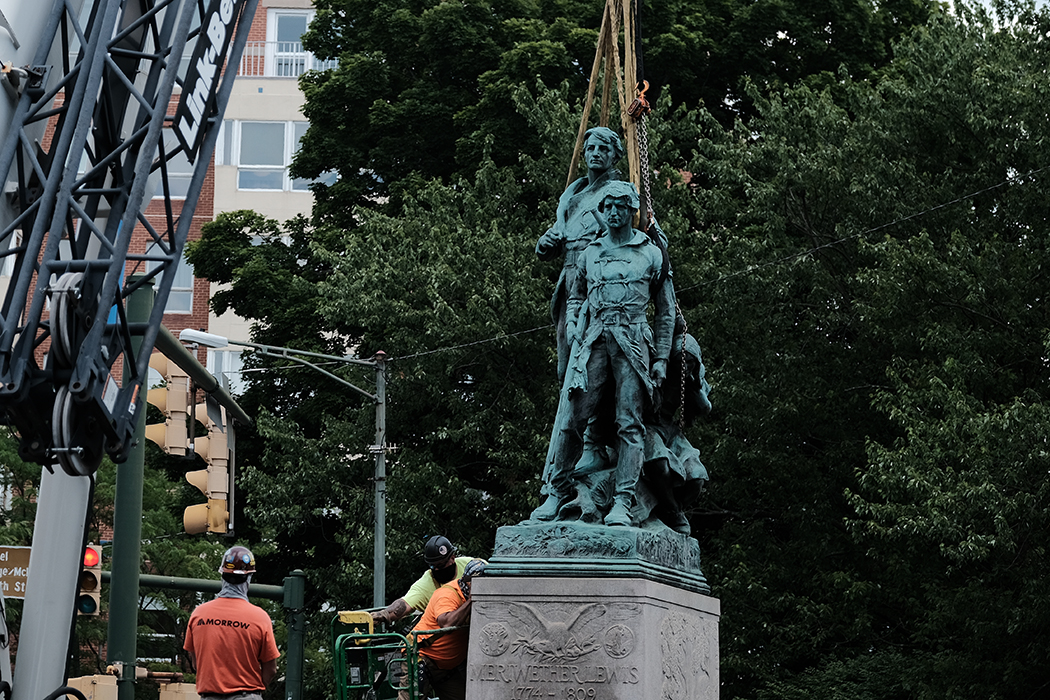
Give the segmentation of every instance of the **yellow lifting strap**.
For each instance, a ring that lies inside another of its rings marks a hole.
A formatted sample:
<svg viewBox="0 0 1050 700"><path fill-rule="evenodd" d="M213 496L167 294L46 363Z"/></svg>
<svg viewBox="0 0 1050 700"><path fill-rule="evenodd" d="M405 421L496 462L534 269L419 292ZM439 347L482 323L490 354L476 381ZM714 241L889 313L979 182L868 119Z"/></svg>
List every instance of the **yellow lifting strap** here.
<svg viewBox="0 0 1050 700"><path fill-rule="evenodd" d="M606 0L583 112L572 157L566 186L575 180L598 80L603 62L605 67L599 126L608 126L610 110L612 80L615 75L621 125L628 159L629 179L636 187L643 198L640 212L647 212L649 207L642 185L638 122L628 115L629 104L627 94L630 89L632 99L645 93L637 93L637 58L634 37L636 32L637 0ZM623 61L621 67L620 50L620 29L621 21L623 30Z"/></svg>

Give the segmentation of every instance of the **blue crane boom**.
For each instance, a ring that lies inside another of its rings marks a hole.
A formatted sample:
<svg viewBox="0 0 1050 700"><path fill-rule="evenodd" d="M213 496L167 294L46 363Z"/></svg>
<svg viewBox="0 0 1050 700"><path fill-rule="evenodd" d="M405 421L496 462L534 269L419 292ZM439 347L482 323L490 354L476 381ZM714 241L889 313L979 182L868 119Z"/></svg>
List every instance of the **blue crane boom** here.
<svg viewBox="0 0 1050 700"><path fill-rule="evenodd" d="M146 394L140 391L211 157L236 73L222 68L237 65L259 0L0 0L0 179L0 258L11 273L0 307L0 419L17 427L22 457L46 465L40 486L12 694L13 700L41 700L63 685L67 644L62 639L72 616L93 476L106 453L119 463L127 457ZM150 278L157 294L147 323L128 323L127 300ZM178 156L194 164L181 208L173 205L169 162ZM143 211L158 190L163 196L161 224L150 223ZM114 364L123 356L130 368L121 384L114 379ZM132 247L132 231L143 229L149 245ZM10 668L0 668L0 683L9 681ZM162 138L167 127L175 138Z"/></svg>

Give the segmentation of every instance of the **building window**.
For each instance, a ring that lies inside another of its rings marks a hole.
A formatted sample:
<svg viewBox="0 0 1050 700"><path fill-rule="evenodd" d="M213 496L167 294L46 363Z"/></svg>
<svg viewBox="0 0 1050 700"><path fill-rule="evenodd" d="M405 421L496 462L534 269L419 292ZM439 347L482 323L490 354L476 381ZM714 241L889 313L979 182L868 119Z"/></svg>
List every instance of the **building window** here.
<svg viewBox="0 0 1050 700"><path fill-rule="evenodd" d="M289 169L300 142L308 127L308 122L295 121L285 122L259 121L225 121L220 136L220 144L216 151L218 165L237 165L237 186L239 190L286 191L308 191L311 180L290 177ZM334 174L328 173L318 180L330 185L335 179Z"/></svg>
<svg viewBox="0 0 1050 700"><path fill-rule="evenodd" d="M268 36L275 40L273 48L274 77L297 77L306 71L308 57L302 46L301 37L306 31L309 22L312 18L312 13L295 12L271 10L269 14Z"/></svg>
<svg viewBox="0 0 1050 700"><path fill-rule="evenodd" d="M178 663L181 649L178 642L179 618L168 608L176 603L163 597L144 596L138 614L138 624L148 630L140 630L137 639L137 652L139 661L173 664Z"/></svg>
<svg viewBox="0 0 1050 700"><path fill-rule="evenodd" d="M192 61L192 55L196 47L197 42L205 39L204 33L199 33L195 39L191 38L185 43L183 54L180 59L180 62L177 74L179 82L176 82L175 91L181 91L180 85L183 83ZM199 30L201 23L201 19L200 12L195 12L191 18L190 33Z"/></svg>
<svg viewBox="0 0 1050 700"><path fill-rule="evenodd" d="M237 144L238 189L265 190L285 190L286 168L290 164L287 152L287 133L289 122L249 122L240 122L240 138Z"/></svg>
<svg viewBox="0 0 1050 700"><path fill-rule="evenodd" d="M167 303L164 310L165 313L174 313L187 314L193 311L193 292L194 278L192 266L183 257L175 269L174 276ZM151 271L157 267L158 263L150 261L147 265L147 270ZM165 273L162 272L156 279L158 286ZM147 254L155 252L152 245Z"/></svg>
<svg viewBox="0 0 1050 700"><path fill-rule="evenodd" d="M267 41L250 41L246 43L237 75L252 77L274 77L297 78L308 70L324 70L336 67L337 61L320 61L302 47L301 40L315 14L314 10L270 9L267 15Z"/></svg>
<svg viewBox="0 0 1050 700"><path fill-rule="evenodd" d="M14 273L15 265L18 255L14 254L10 254L3 257L0 267L0 276L5 277L12 277ZM8 238L4 246L5 250L9 250L19 247L22 242L22 229L15 229Z"/></svg>
<svg viewBox="0 0 1050 700"><path fill-rule="evenodd" d="M193 173L194 166L189 161L184 151L180 150L167 161L168 180L171 199L185 199L188 192ZM163 132L163 141L165 152L169 153L180 145L172 129L165 128ZM156 177L157 183L153 196L155 198L164 198L163 184L160 178L160 172L159 167L152 175Z"/></svg>
<svg viewBox="0 0 1050 700"><path fill-rule="evenodd" d="M243 363L242 350L215 350L209 349L207 355L207 370L219 379L220 385L227 389L234 396L241 396L248 386L243 374Z"/></svg>

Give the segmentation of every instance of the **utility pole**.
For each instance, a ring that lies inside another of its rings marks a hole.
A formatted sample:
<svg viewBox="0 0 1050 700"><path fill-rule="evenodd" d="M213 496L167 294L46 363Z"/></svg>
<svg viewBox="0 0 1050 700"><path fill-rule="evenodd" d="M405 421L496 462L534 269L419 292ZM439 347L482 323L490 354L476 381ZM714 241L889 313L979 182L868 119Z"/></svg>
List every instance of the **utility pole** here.
<svg viewBox="0 0 1050 700"><path fill-rule="evenodd" d="M375 514L373 607L379 608L385 606L385 549L386 471L386 417L385 413L386 399L385 353L381 351L376 353L374 361L376 377L376 440L372 450L375 454Z"/></svg>

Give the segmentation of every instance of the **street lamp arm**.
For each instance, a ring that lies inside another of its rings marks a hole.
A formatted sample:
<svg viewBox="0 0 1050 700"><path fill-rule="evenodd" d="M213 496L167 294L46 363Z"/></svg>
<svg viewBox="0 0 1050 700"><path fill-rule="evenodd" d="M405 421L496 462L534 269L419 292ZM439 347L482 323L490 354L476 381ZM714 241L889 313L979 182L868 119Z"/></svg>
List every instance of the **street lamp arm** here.
<svg viewBox="0 0 1050 700"><path fill-rule="evenodd" d="M338 361L348 361L356 363L374 365L373 363L330 356L278 347L230 341L230 344L243 345L253 348L263 355L283 358L311 368L348 387L374 402L378 402L378 397L360 388L331 372L315 364L291 354L291 352Z"/></svg>
<svg viewBox="0 0 1050 700"><path fill-rule="evenodd" d="M311 368L367 397L374 402L376 409L376 442L370 450L376 457L375 479L375 527L374 552L373 607L380 608L385 604L385 564L386 542L385 524L386 514L386 354L379 350L371 360L362 360L346 356L340 357L277 346L230 340L225 337L191 329L183 329L179 336L180 341L197 344L212 348L220 348L232 345L248 347L264 355L286 359ZM371 394L302 357L369 366L376 371L376 394Z"/></svg>
<svg viewBox="0 0 1050 700"><path fill-rule="evenodd" d="M294 359L286 353L294 353L298 355L306 356L320 359L328 361L336 361L351 364L357 364L374 368L377 363L373 360L364 360L355 358L348 356L335 356L301 350L278 346L274 346L243 341L239 341L226 339L227 344L248 347L259 350L266 354L284 357Z"/></svg>
<svg viewBox="0 0 1050 700"><path fill-rule="evenodd" d="M352 389L374 402L379 403L379 398L315 364L295 355L323 360L362 365L374 368L378 367L378 360L363 360L347 356L335 356L290 348L229 339L223 336L190 329L184 329L180 332L179 339L184 342L196 343L211 348L219 348L231 345L246 347L256 350L261 354L290 360L311 368ZM381 353L376 357L382 357Z"/></svg>
<svg viewBox="0 0 1050 700"><path fill-rule="evenodd" d="M239 405L226 388L220 385L216 379L206 368L201 365L194 354L190 353L166 327L161 326L156 338L155 347L182 369L191 377L198 387L214 397L217 402L226 408L234 419L244 425L251 425L251 419Z"/></svg>

